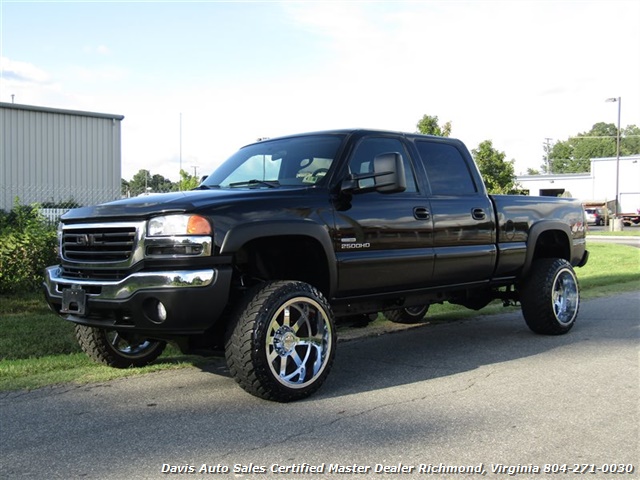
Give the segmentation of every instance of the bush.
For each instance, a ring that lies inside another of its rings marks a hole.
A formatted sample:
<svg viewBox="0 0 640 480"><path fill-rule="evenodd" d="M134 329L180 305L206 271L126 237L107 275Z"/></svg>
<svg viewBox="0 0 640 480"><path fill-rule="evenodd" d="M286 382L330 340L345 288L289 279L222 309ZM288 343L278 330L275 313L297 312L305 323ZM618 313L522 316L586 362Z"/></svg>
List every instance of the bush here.
<svg viewBox="0 0 640 480"><path fill-rule="evenodd" d="M33 291L38 289L43 279L43 269L47 266L56 263L57 235L54 227L48 225L45 219L38 213L38 206L21 206L16 204L10 213L0 211L0 293L13 293Z"/></svg>

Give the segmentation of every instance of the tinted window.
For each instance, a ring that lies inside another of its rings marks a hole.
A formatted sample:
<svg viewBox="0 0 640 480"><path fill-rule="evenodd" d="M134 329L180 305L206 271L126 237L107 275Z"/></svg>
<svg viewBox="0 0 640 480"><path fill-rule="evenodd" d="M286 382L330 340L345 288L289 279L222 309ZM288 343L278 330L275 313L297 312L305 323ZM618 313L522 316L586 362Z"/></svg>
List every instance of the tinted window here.
<svg viewBox="0 0 640 480"><path fill-rule="evenodd" d="M466 161L458 149L451 145L439 143L423 141L417 141L416 145L425 166L433 195L455 195L476 194L477 190L474 183Z"/></svg>
<svg viewBox="0 0 640 480"><path fill-rule="evenodd" d="M404 166L406 181L406 188L405 192L417 192L415 177L411 163L402 144L399 140L390 138L377 137L375 138L366 138L358 145L349 163L349 171L356 174L369 173L373 173L373 159L378 155L384 153L400 153L402 157ZM359 182L361 188L374 186L374 179L364 179Z"/></svg>

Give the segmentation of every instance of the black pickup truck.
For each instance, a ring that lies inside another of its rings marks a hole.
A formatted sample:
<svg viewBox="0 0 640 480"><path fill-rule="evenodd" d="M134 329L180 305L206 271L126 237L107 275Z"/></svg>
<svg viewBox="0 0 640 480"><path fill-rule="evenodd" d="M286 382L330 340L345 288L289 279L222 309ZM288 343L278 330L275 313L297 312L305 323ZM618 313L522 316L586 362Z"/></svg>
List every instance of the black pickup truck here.
<svg viewBox="0 0 640 480"><path fill-rule="evenodd" d="M507 303L521 302L525 323L536 333L556 335L571 330L579 310L579 287L573 267L587 262L584 211L579 201L564 198L488 195L476 165L462 141L447 138L373 130L339 130L295 135L261 141L241 148L192 191L138 197L72 210L63 216L59 227L61 264L46 268L44 286L47 302L59 315L76 324L76 335L83 350L95 360L116 367L142 366L155 360L169 341L190 353L224 349L231 374L247 392L268 400L289 401L306 397L318 389L329 373L337 345L335 321L382 312L391 322L420 322L431 304L446 301L478 310L497 298Z"/></svg>

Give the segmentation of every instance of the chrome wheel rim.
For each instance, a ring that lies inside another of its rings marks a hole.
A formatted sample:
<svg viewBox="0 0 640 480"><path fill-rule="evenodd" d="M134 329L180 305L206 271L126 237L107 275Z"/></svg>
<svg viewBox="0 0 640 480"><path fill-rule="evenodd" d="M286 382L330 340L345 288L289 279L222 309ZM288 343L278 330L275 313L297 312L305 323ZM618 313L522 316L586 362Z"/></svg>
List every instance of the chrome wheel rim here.
<svg viewBox="0 0 640 480"><path fill-rule="evenodd" d="M106 332L108 342L112 349L120 355L124 357L133 359L143 357L156 346L158 342L136 337L128 338L115 331Z"/></svg>
<svg viewBox="0 0 640 480"><path fill-rule="evenodd" d="M281 384L289 388L299 389L311 385L323 372L328 362L332 347L332 327L326 312L316 301L307 297L297 297L289 300L278 309L271 319L268 327L266 339L266 349L267 361L272 374Z"/></svg>
<svg viewBox="0 0 640 480"><path fill-rule="evenodd" d="M406 307L404 309L407 314L412 317L424 317L425 314L427 310L427 306L421 305L420 306Z"/></svg>
<svg viewBox="0 0 640 480"><path fill-rule="evenodd" d="M559 323L563 325L568 325L572 323L578 311L579 297L577 281L574 274L569 269L562 269L557 275L553 286L552 301L554 313Z"/></svg>

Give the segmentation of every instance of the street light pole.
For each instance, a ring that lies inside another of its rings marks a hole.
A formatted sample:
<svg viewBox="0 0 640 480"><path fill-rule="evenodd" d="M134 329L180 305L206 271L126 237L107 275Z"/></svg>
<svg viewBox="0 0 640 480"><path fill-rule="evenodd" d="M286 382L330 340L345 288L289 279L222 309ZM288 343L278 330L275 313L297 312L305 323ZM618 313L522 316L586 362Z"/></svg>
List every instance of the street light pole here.
<svg viewBox="0 0 640 480"><path fill-rule="evenodd" d="M620 141L621 131L620 127L621 111L621 97L614 97L606 99L606 102L617 102L618 106L617 129L617 137L616 160L616 188L615 199L614 214L614 218L618 218L619 183L619 172L620 150Z"/></svg>

